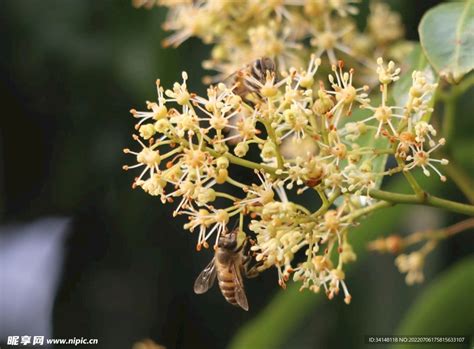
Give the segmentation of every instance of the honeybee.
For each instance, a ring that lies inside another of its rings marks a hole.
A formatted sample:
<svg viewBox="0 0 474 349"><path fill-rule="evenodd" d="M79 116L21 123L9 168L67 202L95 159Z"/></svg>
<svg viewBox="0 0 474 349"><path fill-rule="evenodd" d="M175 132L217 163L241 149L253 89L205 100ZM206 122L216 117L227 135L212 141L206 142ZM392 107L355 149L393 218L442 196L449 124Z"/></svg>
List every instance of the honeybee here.
<svg viewBox="0 0 474 349"><path fill-rule="evenodd" d="M239 248L237 245L237 234L240 229L234 229L229 233L223 234L219 237L214 257L205 269L198 276L194 284L194 292L197 294L202 294L208 291L212 286L217 276L220 290L225 299L231 304L235 306L239 306L247 312L249 308L248 303L244 288L243 275L249 278L258 275L256 268L249 269L250 256L245 256L243 253L247 244L247 238Z"/></svg>
<svg viewBox="0 0 474 349"><path fill-rule="evenodd" d="M257 84L265 85L267 74L272 74L276 80L276 73L277 75L275 62L270 57L262 57L257 59L232 75L234 78L233 83L235 86L234 93L240 96L245 102L253 102L247 98L250 96L255 96L259 99L261 98L260 91L261 86Z"/></svg>

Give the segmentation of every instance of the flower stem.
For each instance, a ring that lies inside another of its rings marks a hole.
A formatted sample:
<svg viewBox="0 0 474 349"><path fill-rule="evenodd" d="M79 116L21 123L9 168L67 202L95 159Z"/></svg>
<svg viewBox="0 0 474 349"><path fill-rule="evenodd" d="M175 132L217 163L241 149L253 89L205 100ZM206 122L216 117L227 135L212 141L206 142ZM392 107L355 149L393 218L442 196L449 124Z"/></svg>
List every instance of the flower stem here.
<svg viewBox="0 0 474 349"><path fill-rule="evenodd" d="M317 217L325 213L339 196L340 194L340 190L338 189L336 189L329 198L324 201L323 202L319 209L310 216L314 217L312 218Z"/></svg>
<svg viewBox="0 0 474 349"><path fill-rule="evenodd" d="M268 121L264 120L261 122L263 123L268 135L273 143L275 147L277 162L278 168L282 169L283 167L284 161L280 151L279 146L277 142L277 138L275 132L275 131L271 126Z"/></svg>
<svg viewBox="0 0 474 349"><path fill-rule="evenodd" d="M432 206L434 207L443 208L450 211L459 213L471 216L474 216L474 205L464 204L440 198L436 197L424 192L422 196L406 194L395 193L379 190L373 189L369 191L369 195L373 198L390 202L394 204L408 204Z"/></svg>
<svg viewBox="0 0 474 349"><path fill-rule="evenodd" d="M440 91L439 96L444 103L443 128L443 135L448 144L454 133L454 126L456 115L456 107L459 96L474 85L474 75L471 75L462 81L459 85L453 87L447 92ZM452 157L448 157L451 159L448 165L446 166L446 170L449 176L466 197L472 205L474 203L474 185L468 175L460 167L453 164Z"/></svg>
<svg viewBox="0 0 474 349"><path fill-rule="evenodd" d="M448 227L440 229L432 230L420 231L412 234L406 237L403 242L403 246L406 247L413 245L426 240L442 240L467 230L474 228L474 218L469 218Z"/></svg>
<svg viewBox="0 0 474 349"><path fill-rule="evenodd" d="M272 174L275 174L276 168L263 164L258 163L244 159L238 157L227 152L224 154L222 154L209 147L204 147L205 152L206 151L214 157L225 156L231 163L245 167L253 169L262 169ZM189 142L183 139L179 142L185 146L189 146ZM195 146L194 144L191 145Z"/></svg>
<svg viewBox="0 0 474 349"><path fill-rule="evenodd" d="M443 135L449 145L449 141L452 137L454 127L454 123L456 111L456 106L457 100L454 98L450 98L445 100L444 109L445 107L442 125Z"/></svg>
<svg viewBox="0 0 474 349"><path fill-rule="evenodd" d="M240 199L236 197L226 193L222 192L215 192L215 195L218 197L226 198L230 200L235 202L236 201Z"/></svg>
<svg viewBox="0 0 474 349"><path fill-rule="evenodd" d="M247 188L248 187L244 184L237 181L233 179L229 176L228 176L226 180L226 182L228 182L230 184L243 189Z"/></svg>
<svg viewBox="0 0 474 349"><path fill-rule="evenodd" d="M474 74L470 74L469 76L464 79L457 85L452 86L450 90L446 92L441 90L439 91L438 96L440 100L445 101L451 99L456 99L461 95L463 94L474 85Z"/></svg>
<svg viewBox="0 0 474 349"><path fill-rule="evenodd" d="M463 169L455 164L451 158L449 163L446 165L445 169L449 177L456 185L462 192L464 194L471 204L474 204L474 184L469 176L465 173Z"/></svg>
<svg viewBox="0 0 474 349"><path fill-rule="evenodd" d="M424 195L424 191L414 177L409 171L402 171L403 174L411 187L416 195L418 197L422 198ZM397 158L397 162L399 166L403 169L404 168L404 164L402 160Z"/></svg>
<svg viewBox="0 0 474 349"><path fill-rule="evenodd" d="M345 219L351 222L360 217L382 208L393 206L393 202L384 201L380 201L374 204L357 210L346 216Z"/></svg>
<svg viewBox="0 0 474 349"><path fill-rule="evenodd" d="M320 197L323 205L327 206L329 207L330 205L328 201L328 199L326 195L323 190L317 187L315 189Z"/></svg>

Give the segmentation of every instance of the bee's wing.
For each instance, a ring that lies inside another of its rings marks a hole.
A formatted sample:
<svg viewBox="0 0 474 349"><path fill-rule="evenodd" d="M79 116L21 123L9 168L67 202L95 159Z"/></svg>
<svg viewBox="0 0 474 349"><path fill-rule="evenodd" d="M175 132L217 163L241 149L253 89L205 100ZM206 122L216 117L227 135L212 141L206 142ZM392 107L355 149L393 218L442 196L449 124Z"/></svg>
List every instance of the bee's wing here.
<svg viewBox="0 0 474 349"><path fill-rule="evenodd" d="M213 258L206 268L200 273L196 280L194 284L194 292L197 294L201 294L207 292L209 288L211 288L215 281L216 277L215 258Z"/></svg>
<svg viewBox="0 0 474 349"><path fill-rule="evenodd" d="M238 71L233 72L221 79L221 82L228 86L234 84L237 76L240 72L240 70L236 70Z"/></svg>
<svg viewBox="0 0 474 349"><path fill-rule="evenodd" d="M248 311L249 308L247 299L244 288L241 270L237 267L235 263L233 263L231 267L232 269L232 275L234 275L235 279L235 289L234 287L235 297L236 301L240 307L246 311Z"/></svg>

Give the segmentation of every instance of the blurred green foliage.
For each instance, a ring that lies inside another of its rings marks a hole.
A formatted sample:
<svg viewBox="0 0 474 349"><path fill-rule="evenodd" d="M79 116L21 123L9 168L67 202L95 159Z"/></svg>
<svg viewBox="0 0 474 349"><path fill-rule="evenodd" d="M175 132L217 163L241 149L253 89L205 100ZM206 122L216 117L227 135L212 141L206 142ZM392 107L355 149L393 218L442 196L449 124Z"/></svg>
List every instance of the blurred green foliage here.
<svg viewBox="0 0 474 349"><path fill-rule="evenodd" d="M416 302L407 313L400 326L397 332L402 335L444 335L448 336L453 335L465 335L472 336L474 327L474 317L471 312L474 308L474 300L472 296L474 293L474 256L467 257L450 268L437 277L418 298ZM471 343L474 337L468 339L468 343L443 345L443 348L465 348ZM397 345L392 348L405 349L412 348L412 345Z"/></svg>

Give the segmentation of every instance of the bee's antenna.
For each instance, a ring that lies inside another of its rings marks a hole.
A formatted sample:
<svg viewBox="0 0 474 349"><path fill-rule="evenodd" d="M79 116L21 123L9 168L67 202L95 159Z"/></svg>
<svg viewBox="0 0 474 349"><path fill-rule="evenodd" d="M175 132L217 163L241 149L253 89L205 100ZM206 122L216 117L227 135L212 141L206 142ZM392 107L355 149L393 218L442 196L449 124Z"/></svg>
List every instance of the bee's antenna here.
<svg viewBox="0 0 474 349"><path fill-rule="evenodd" d="M238 221L237 219L233 225L232 229L230 230L231 232L235 230L239 223L239 219ZM226 233L227 233L230 231L227 229Z"/></svg>

